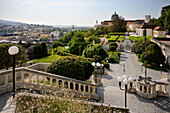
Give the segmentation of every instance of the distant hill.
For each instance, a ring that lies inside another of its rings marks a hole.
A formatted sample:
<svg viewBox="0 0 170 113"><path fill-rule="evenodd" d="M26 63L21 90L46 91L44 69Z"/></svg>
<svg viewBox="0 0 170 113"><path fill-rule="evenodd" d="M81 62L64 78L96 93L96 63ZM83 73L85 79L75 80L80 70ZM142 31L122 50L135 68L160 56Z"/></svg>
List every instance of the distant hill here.
<svg viewBox="0 0 170 113"><path fill-rule="evenodd" d="M23 24L21 25L26 25L26 23L18 22L14 21L2 20L0 18L0 25L19 25Z"/></svg>

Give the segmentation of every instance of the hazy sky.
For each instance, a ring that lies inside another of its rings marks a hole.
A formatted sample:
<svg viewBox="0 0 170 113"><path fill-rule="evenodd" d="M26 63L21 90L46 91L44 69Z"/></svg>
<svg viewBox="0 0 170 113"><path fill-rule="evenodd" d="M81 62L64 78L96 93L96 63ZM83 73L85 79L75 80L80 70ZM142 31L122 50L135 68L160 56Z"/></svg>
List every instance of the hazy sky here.
<svg viewBox="0 0 170 113"><path fill-rule="evenodd" d="M144 19L144 16L149 14L152 17L159 17L161 9L163 6L170 5L170 0L0 0L0 19L12 20L17 21L36 24L57 25L94 25L96 20L100 22L104 20L108 20L110 19L112 14L116 11L119 15L119 16L123 16L126 19Z"/></svg>

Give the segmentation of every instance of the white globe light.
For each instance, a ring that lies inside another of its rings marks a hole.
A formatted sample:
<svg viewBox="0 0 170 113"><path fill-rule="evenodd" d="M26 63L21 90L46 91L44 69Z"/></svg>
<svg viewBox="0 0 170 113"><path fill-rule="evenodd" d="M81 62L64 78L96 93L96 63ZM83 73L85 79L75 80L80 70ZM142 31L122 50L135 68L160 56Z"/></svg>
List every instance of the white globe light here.
<svg viewBox="0 0 170 113"><path fill-rule="evenodd" d="M123 82L126 86L129 82L127 79L124 79Z"/></svg>
<svg viewBox="0 0 170 113"><path fill-rule="evenodd" d="M143 63L140 64L143 65Z"/></svg>
<svg viewBox="0 0 170 113"><path fill-rule="evenodd" d="M101 64L102 68L104 65L105 64Z"/></svg>
<svg viewBox="0 0 170 113"><path fill-rule="evenodd" d="M128 80L131 84L134 80L132 77L129 77Z"/></svg>
<svg viewBox="0 0 170 113"><path fill-rule="evenodd" d="M127 79L129 77L127 75L123 75L123 79Z"/></svg>
<svg viewBox="0 0 170 113"><path fill-rule="evenodd" d="M92 66L95 66L95 62L92 62Z"/></svg>
<svg viewBox="0 0 170 113"><path fill-rule="evenodd" d="M19 52L19 48L16 46L11 46L8 50L8 52L10 55L14 55L18 53Z"/></svg>
<svg viewBox="0 0 170 113"><path fill-rule="evenodd" d="M120 76L118 76L117 79L120 83L121 82L123 81L123 78Z"/></svg>
<svg viewBox="0 0 170 113"><path fill-rule="evenodd" d="M162 67L162 64L160 64L160 67Z"/></svg>
<svg viewBox="0 0 170 113"><path fill-rule="evenodd" d="M97 63L96 65L98 66L98 67L102 65L98 62Z"/></svg>

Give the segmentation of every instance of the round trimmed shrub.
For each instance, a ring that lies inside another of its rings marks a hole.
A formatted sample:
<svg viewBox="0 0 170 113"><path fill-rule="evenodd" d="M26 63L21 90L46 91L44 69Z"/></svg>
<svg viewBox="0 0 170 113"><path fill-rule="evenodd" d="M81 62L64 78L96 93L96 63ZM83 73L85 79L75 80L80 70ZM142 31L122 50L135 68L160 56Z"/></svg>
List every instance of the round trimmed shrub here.
<svg viewBox="0 0 170 113"><path fill-rule="evenodd" d="M68 57L64 57L60 58L53 62L51 64L47 69L47 72L63 76L77 79L82 80L86 80L90 78L92 73L94 70L93 66L92 66L90 61L87 59L79 57L71 56L66 56Z"/></svg>

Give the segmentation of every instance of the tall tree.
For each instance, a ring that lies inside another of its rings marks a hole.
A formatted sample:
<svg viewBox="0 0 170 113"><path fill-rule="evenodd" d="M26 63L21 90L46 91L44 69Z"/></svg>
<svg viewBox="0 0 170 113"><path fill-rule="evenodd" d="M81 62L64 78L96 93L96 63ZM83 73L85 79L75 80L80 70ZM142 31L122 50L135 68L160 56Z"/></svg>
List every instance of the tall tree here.
<svg viewBox="0 0 170 113"><path fill-rule="evenodd" d="M120 17L118 17L118 19L117 17L113 23L113 25L109 28L110 32L125 32L126 30L126 24L124 20L124 18Z"/></svg>

